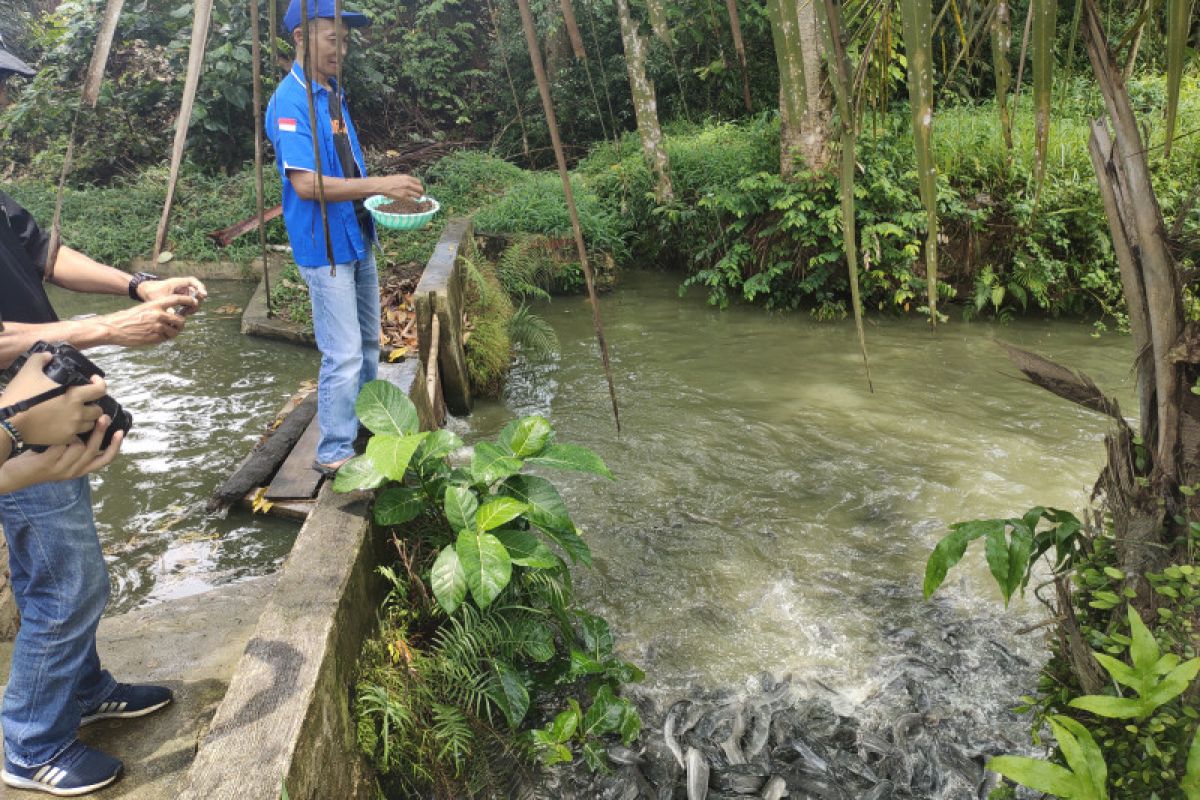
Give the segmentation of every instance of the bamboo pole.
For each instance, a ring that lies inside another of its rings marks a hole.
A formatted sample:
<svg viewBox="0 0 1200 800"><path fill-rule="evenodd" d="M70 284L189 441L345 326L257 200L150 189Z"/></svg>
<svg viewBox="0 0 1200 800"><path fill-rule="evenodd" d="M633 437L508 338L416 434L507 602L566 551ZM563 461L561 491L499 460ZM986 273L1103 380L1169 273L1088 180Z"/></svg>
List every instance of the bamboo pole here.
<svg viewBox="0 0 1200 800"><path fill-rule="evenodd" d="M550 94L549 84L541 58L536 31L528 0L518 0L528 49L537 82L558 167L571 220L577 251L586 282L593 315L593 322L605 373L617 432L621 432L619 409L616 395L608 349L605 339L599 304L593 274L589 263L561 140Z"/></svg>
<svg viewBox="0 0 1200 800"><path fill-rule="evenodd" d="M258 220L258 231L268 318L274 314L271 295L265 227L264 176L263 116L261 82L261 54L259 0L250 0L250 13L254 119L255 137L255 180L256 208Z"/></svg>
<svg viewBox="0 0 1200 800"><path fill-rule="evenodd" d="M151 263L157 263L165 245L170 218L193 109L204 59L213 5L213 0L195 0L188 66L179 115L176 120L176 128L165 200L156 235Z"/></svg>
<svg viewBox="0 0 1200 800"><path fill-rule="evenodd" d="M752 112L752 104L749 86L747 57L743 39L739 13L736 0L725 0L730 20L731 31L735 49L742 75L743 98L747 114Z"/></svg>

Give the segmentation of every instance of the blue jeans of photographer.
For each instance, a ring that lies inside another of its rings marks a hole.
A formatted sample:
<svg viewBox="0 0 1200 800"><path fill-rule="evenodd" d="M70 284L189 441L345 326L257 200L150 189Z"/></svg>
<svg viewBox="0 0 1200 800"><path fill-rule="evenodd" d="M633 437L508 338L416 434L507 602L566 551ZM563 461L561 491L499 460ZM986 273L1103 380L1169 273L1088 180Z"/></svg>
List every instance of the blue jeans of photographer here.
<svg viewBox="0 0 1200 800"><path fill-rule="evenodd" d="M353 443L358 430L355 402L362 385L377 378L380 349L380 306L379 283L375 259L372 252L366 258L338 265L334 276L328 267L301 267L300 272L309 287L315 335L321 356L318 384L318 421L321 435L315 460L323 464L333 463L353 455Z"/></svg>
<svg viewBox="0 0 1200 800"><path fill-rule="evenodd" d="M96 631L110 592L108 573L94 523L90 487L86 476L72 480L41 484L0 496L0 520L8 543L12 588L22 619L14 647L8 683L0 716L7 760L21 767L36 767L51 760L75 739L81 715L103 702L117 686L113 677L101 668L96 649Z"/></svg>

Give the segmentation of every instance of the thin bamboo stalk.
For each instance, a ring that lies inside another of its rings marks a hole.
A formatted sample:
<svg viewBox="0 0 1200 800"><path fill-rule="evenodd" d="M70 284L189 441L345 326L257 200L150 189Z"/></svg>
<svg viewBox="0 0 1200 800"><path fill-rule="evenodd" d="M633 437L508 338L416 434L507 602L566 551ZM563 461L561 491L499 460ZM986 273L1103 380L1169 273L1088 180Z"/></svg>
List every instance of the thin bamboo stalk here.
<svg viewBox="0 0 1200 800"><path fill-rule="evenodd" d="M747 58L743 39L739 13L736 0L725 0L730 20L730 26L736 53L741 71L744 104L747 113L752 113L752 104L749 86Z"/></svg>
<svg viewBox="0 0 1200 800"><path fill-rule="evenodd" d="M552 142L570 216L578 255L585 278L593 315L593 322L609 392L617 433L621 431L619 411L610 361L593 274L588 257L556 119L548 81L542 61L533 19L528 0L518 0L527 46L537 82Z"/></svg>
<svg viewBox="0 0 1200 800"><path fill-rule="evenodd" d="M195 0L188 66L179 115L176 120L175 136L165 200L154 244L152 263L156 263L164 249L177 184L201 72L203 65L213 4L213 0Z"/></svg>
<svg viewBox="0 0 1200 800"><path fill-rule="evenodd" d="M586 62L587 55L576 19L571 0L560 0L560 5L568 35L572 45L574 55L577 60Z"/></svg>
<svg viewBox="0 0 1200 800"><path fill-rule="evenodd" d="M255 179L256 211L258 219L258 233L268 317L274 315L271 295L267 245L265 229L266 223L264 193L264 161L262 91L260 25L259 0L249 0L250 14L253 90L253 107L255 138Z"/></svg>
<svg viewBox="0 0 1200 800"><path fill-rule="evenodd" d="M327 255L330 265L330 275L336 275L336 267L324 188L324 176L319 145L318 124L312 87L312 72L313 58L309 25L308 0L304 0L300 3L304 56L303 68L305 75L306 96L312 143L318 200Z"/></svg>

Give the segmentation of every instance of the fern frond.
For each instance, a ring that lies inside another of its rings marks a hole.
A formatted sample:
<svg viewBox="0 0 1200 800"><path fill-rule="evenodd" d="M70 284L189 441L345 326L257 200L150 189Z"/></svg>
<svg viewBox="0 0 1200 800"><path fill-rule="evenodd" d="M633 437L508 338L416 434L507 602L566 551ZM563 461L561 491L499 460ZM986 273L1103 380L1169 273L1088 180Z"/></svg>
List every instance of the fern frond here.
<svg viewBox="0 0 1200 800"><path fill-rule="evenodd" d="M509 336L512 342L526 350L536 359L547 359L558 351L559 343L556 333L545 319L533 313L528 306L523 304L514 313L507 323Z"/></svg>

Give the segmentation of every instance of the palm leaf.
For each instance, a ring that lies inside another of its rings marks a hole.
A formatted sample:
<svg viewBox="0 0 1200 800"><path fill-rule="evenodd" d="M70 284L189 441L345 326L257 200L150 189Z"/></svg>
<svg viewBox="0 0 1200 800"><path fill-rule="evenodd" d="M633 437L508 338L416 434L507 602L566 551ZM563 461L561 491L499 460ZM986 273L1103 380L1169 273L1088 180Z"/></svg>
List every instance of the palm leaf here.
<svg viewBox="0 0 1200 800"><path fill-rule="evenodd" d="M1184 67L1185 51L1190 28L1190 8L1193 0L1167 0L1167 85L1166 128L1164 150L1164 157L1170 158L1176 121L1181 80Z"/></svg>

